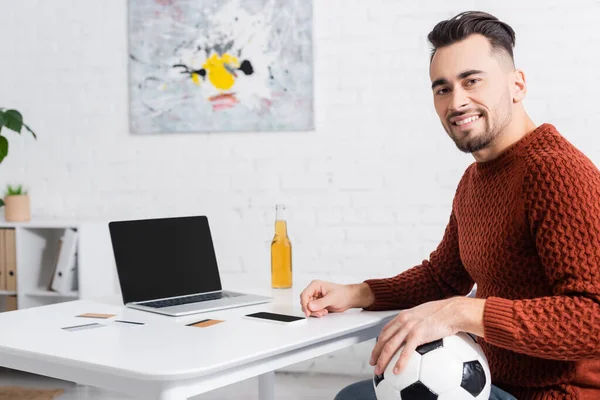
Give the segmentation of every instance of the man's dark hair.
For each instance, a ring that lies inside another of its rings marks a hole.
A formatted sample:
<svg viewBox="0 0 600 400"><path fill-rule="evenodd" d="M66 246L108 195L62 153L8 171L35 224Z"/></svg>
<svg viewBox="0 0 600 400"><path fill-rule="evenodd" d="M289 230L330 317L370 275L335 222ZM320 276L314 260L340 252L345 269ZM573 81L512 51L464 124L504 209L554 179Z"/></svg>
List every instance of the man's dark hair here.
<svg viewBox="0 0 600 400"><path fill-rule="evenodd" d="M433 47L430 62L438 49L453 44L462 40L473 34L480 34L486 37L491 43L492 51L505 51L509 56L514 65L513 48L515 44L515 32L509 25L501 21L496 17L490 14L479 11L467 11L461 13L450 19L439 22L428 35L428 39Z"/></svg>

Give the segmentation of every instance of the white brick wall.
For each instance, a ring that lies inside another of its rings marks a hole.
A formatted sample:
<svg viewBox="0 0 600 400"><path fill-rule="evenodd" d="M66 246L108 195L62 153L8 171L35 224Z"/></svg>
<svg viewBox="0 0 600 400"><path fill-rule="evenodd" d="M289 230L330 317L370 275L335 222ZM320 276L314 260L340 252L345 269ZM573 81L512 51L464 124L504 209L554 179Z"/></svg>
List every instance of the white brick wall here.
<svg viewBox="0 0 600 400"><path fill-rule="evenodd" d="M594 161L600 162L598 95L600 31L594 27L600 14L599 0L529 2L521 1L487 1L315 0L314 24L316 132L182 134L135 136L128 133L127 52L127 2L120 0L87 1L75 0L0 0L0 105L19 108L39 135L39 141L6 132L11 144L10 155L0 166L0 188L9 183L23 183L31 190L33 213L39 217L96 218L129 218L206 213L211 219L224 271L268 271L274 203L285 202L290 209L289 228L294 247L294 271L321 277L340 273L358 276L390 276L420 262L436 247L445 226L455 186L472 157L459 152L445 134L434 112L429 86L427 34L436 22L468 9L483 9L512 24L517 34L516 62L528 76L529 90L526 106L536 123L551 122ZM343 365L316 360L312 368L341 371ZM358 364L365 372L364 351L355 352Z"/></svg>

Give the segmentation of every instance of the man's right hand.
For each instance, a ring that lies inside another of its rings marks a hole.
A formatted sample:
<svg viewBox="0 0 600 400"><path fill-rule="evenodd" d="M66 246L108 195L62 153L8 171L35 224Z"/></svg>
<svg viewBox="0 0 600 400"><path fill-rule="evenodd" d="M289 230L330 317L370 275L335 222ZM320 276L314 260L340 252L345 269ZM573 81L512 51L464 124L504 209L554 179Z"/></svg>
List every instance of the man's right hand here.
<svg viewBox="0 0 600 400"><path fill-rule="evenodd" d="M369 287L366 283L346 285L337 284L330 282L315 280L310 283L303 291L300 296L301 305L302 309L306 316L322 317L330 312L342 312L355 307L368 307L375 301L374 296Z"/></svg>

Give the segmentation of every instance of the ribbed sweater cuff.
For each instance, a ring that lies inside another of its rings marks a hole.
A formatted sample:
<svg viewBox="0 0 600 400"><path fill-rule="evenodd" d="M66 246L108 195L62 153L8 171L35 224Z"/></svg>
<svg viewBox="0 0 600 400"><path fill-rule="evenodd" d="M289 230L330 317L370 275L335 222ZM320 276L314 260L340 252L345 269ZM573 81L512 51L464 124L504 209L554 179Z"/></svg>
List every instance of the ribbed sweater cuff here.
<svg viewBox="0 0 600 400"><path fill-rule="evenodd" d="M490 297L486 299L484 311L484 337L487 342L494 345L505 348L513 348L515 344L515 336L516 330L514 326L513 307L513 301L496 297Z"/></svg>
<svg viewBox="0 0 600 400"><path fill-rule="evenodd" d="M393 302L393 294L386 279L371 279L363 281L368 284L375 298L375 302L369 307L365 308L365 310L376 310L382 308L385 304L389 304Z"/></svg>

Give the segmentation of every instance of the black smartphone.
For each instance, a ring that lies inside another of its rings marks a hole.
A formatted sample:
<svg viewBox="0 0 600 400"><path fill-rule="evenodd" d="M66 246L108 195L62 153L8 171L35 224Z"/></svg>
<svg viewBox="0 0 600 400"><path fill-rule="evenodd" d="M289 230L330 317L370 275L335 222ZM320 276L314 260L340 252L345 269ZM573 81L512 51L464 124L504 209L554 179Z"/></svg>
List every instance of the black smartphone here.
<svg viewBox="0 0 600 400"><path fill-rule="evenodd" d="M282 314L267 312L259 312L255 313L249 314L244 317L263 320L279 323L287 324L297 322L306 321L306 318L293 315Z"/></svg>

